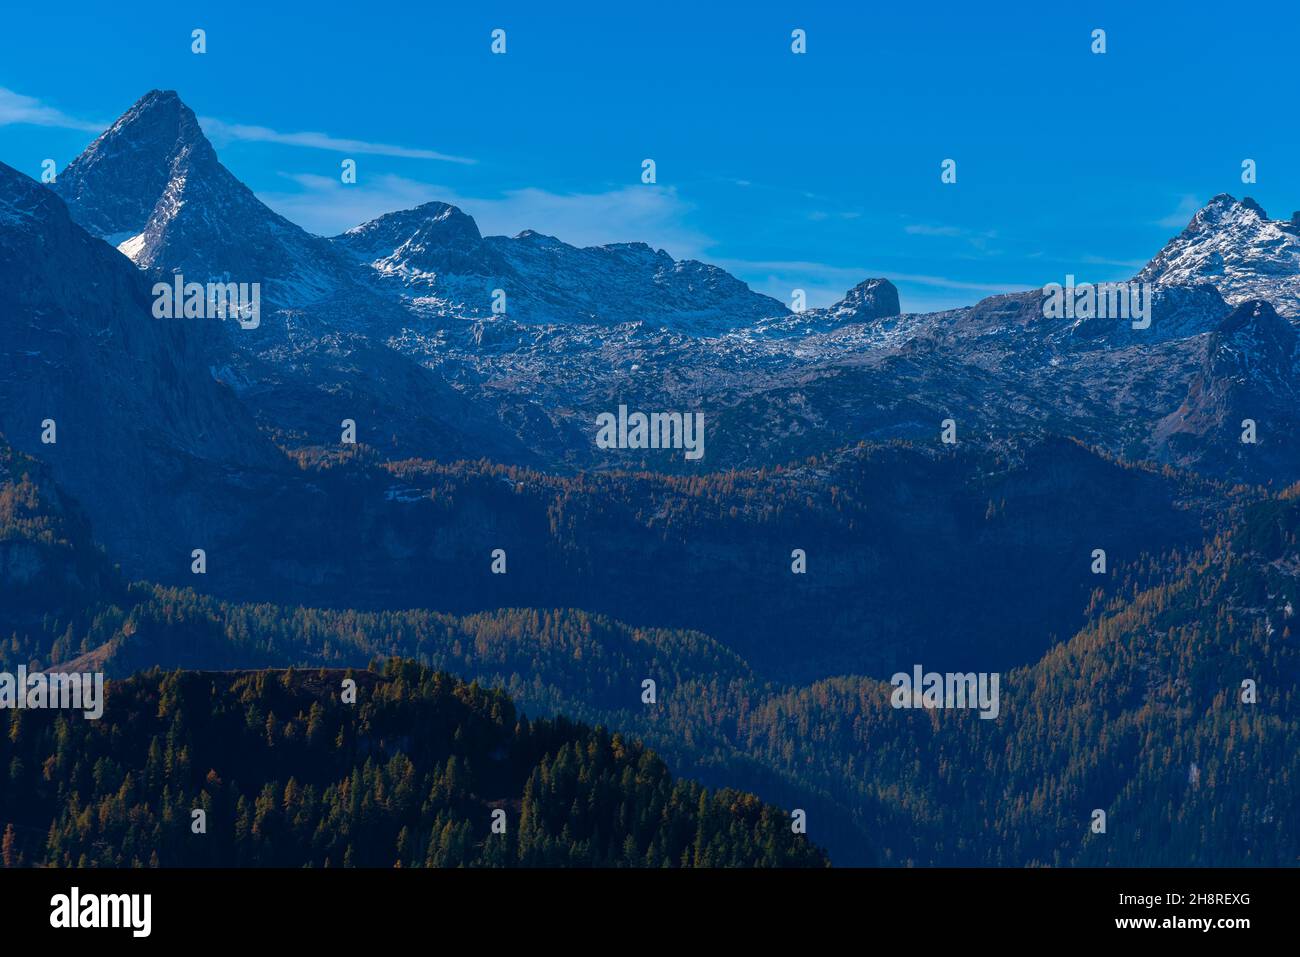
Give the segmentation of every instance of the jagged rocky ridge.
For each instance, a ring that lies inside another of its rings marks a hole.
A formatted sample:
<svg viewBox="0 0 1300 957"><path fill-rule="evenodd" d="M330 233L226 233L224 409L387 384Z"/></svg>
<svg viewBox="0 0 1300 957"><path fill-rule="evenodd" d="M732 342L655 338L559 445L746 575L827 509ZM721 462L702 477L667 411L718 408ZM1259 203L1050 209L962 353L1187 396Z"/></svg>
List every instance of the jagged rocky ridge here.
<svg viewBox="0 0 1300 957"><path fill-rule="evenodd" d="M1297 311L1296 225L1268 219L1254 202L1219 195L1136 278L1157 285L1152 326L1142 331L1110 319L1045 320L1038 293L994 297L967 308L926 315L901 313L896 289L885 279L866 280L831 307L795 314L719 269L630 242L582 250L531 230L514 237L483 237L470 215L442 202L387 214L328 240L310 236L266 208L221 165L191 113L173 93L154 92L142 99L60 176L58 188L83 226L112 238L133 232L125 251L153 270L263 278L276 307L260 331L237 337L211 365L287 448L331 447L343 417L356 419L362 440L388 457L488 457L558 469L637 467L672 470L771 464L862 439L932 441L943 418L956 418L966 439L1040 431L1071 434L1132 457L1187 464L1184 441L1226 447L1223 417L1196 416L1171 426L1195 381L1219 374L1207 360L1211 335L1233 307L1260 297L1285 317ZM703 467L675 455L598 450L592 440L595 415L619 406L706 412L711 439ZM1251 482L1300 475L1300 462L1280 439L1286 424L1266 408L1255 415L1273 453L1201 456L1200 468ZM494 290L505 292L505 314L492 311Z"/></svg>

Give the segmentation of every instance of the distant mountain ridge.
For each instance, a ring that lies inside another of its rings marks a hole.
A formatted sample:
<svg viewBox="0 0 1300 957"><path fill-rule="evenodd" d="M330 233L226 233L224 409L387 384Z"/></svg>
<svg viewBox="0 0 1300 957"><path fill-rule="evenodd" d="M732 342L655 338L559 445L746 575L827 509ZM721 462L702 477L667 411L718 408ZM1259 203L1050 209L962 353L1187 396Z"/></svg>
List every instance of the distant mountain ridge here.
<svg viewBox="0 0 1300 957"><path fill-rule="evenodd" d="M509 315L531 322L590 322L601 326L644 321L693 332L722 331L734 325L789 312L780 302L755 293L722 269L692 260L679 261L642 243L619 243L582 249L528 229L515 237L482 237L472 217L446 203L429 203L414 209L387 214L334 237L333 242L382 279L398 282L400 294L415 304L423 315L482 317L493 315L493 290L500 289L507 296L501 304Z"/></svg>

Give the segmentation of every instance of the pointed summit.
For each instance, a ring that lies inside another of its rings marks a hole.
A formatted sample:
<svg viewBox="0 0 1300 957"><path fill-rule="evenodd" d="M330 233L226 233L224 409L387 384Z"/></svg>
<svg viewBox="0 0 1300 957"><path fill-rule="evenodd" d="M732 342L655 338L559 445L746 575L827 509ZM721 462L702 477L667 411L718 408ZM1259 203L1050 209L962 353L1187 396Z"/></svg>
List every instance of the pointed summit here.
<svg viewBox="0 0 1300 957"><path fill-rule="evenodd" d="M294 306L321 300L335 291L342 271L336 254L327 241L311 235L269 209L221 163L193 113L172 90L146 93L59 176L56 186L78 224L111 243L142 268L182 274L199 282L222 276L227 281L263 284L263 294L277 306Z"/></svg>
<svg viewBox="0 0 1300 957"><path fill-rule="evenodd" d="M1225 222L1247 220L1253 217L1263 221L1269 220L1266 212L1252 197L1244 197L1239 200L1227 193L1222 193L1215 196L1200 210L1195 214L1185 229L1190 230L1199 230Z"/></svg>
<svg viewBox="0 0 1300 957"><path fill-rule="evenodd" d="M1138 275L1135 279L1163 286L1212 284L1229 304L1235 305L1254 299L1266 299L1283 317L1300 318L1300 231L1292 220L1271 220L1259 204L1249 197L1239 200L1226 193L1214 196Z"/></svg>
<svg viewBox="0 0 1300 957"><path fill-rule="evenodd" d="M115 244L143 231L157 202L178 168L187 168L196 162L218 166L215 152L203 134L195 116L174 91L153 91L141 98L59 175L55 188L68 205L74 219L90 232Z"/></svg>

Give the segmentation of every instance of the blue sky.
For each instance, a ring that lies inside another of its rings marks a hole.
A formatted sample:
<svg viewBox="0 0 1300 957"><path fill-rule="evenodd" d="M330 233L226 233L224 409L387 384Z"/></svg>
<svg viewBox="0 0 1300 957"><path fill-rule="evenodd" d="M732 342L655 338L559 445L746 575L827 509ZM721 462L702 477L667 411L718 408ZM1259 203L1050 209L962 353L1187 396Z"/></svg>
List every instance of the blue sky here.
<svg viewBox="0 0 1300 957"><path fill-rule="evenodd" d="M1214 194L1252 195L1276 219L1300 209L1300 126L1295 120L1300 19L1294 4L1060 3L850 5L808 2L717 4L410 3L216 4L144 3L124 6L27 4L7 10L0 40L0 160L36 176L47 156L64 166L107 124L151 88L175 89L201 118L224 163L273 207L313 231L330 234L386 211L437 198L461 205L488 235L532 228L578 244L636 240L722 265L758 289L788 301L791 288L805 288L812 305L827 304L868 275L894 279L908 311L971 303L990 293L1063 281L1127 279ZM358 160L358 185L338 182L343 157ZM490 32L507 30L507 54L491 55ZM207 30L208 53L190 53L190 32ZM1105 55L1089 52L1094 27L1108 31ZM793 28L807 30L807 54L789 51ZM639 182L644 158L657 161L657 185ZM1257 160L1258 184L1240 182L1244 158ZM957 184L940 183L940 163L957 160Z"/></svg>

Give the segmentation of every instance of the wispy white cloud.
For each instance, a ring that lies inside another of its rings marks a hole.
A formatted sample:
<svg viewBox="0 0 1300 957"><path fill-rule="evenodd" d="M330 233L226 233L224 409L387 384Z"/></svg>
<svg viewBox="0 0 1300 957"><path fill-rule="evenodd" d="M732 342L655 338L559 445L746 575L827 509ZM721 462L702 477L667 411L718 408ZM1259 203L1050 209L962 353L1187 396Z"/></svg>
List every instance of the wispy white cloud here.
<svg viewBox="0 0 1300 957"><path fill-rule="evenodd" d="M103 131L107 124L97 123L75 118L32 97L26 96L0 86L0 126L14 124L26 124L48 127L72 129L98 133Z"/></svg>
<svg viewBox="0 0 1300 957"><path fill-rule="evenodd" d="M963 240L982 257L998 254L991 247L991 243L998 237L997 230L976 230L954 225L918 223L904 225L904 232L909 235L957 239Z"/></svg>
<svg viewBox="0 0 1300 957"><path fill-rule="evenodd" d="M1162 227L1180 230L1187 226L1191 219L1202 205L1194 195L1183 195L1180 199L1178 206L1173 212L1157 220L1154 224Z"/></svg>
<svg viewBox="0 0 1300 957"><path fill-rule="evenodd" d="M206 135L218 145L234 141L262 142L365 155L380 155L393 157L444 161L461 164L473 164L477 160L431 150L336 137L320 132L283 132L262 126L227 122L211 117L200 117L199 121Z"/></svg>
<svg viewBox="0 0 1300 957"><path fill-rule="evenodd" d="M903 228L906 234L937 237L950 237L954 238L961 237L967 234L966 230L956 226L931 225L927 224L909 224Z"/></svg>
<svg viewBox="0 0 1300 957"><path fill-rule="evenodd" d="M702 257L713 240L685 223L692 208L672 187L633 185L602 192L562 193L532 187L505 191L497 196L472 196L450 188L393 175L364 177L359 184L343 185L338 179L312 174L283 174L298 185L298 191L258 193L260 198L282 215L318 234L332 235L383 214L437 200L453 204L475 218L483 235L513 235L530 228L579 246L641 240L678 258Z"/></svg>
<svg viewBox="0 0 1300 957"><path fill-rule="evenodd" d="M812 221L817 222L825 221L830 219L851 220L860 218L862 214L857 211L851 211L829 212L822 210L815 210L807 213L807 218Z"/></svg>
<svg viewBox="0 0 1300 957"><path fill-rule="evenodd" d="M206 135L218 145L235 141L262 142L332 151L342 153L443 161L460 164L475 164L477 160L433 150L337 137L321 132L282 132L265 126L228 122L212 117L201 117L200 123ZM102 132L111 124L77 118L34 98L0 86L0 125L23 124L72 129L96 133Z"/></svg>
<svg viewBox="0 0 1300 957"><path fill-rule="evenodd" d="M1094 255L1084 255L1080 261L1085 264L1090 265L1099 265L1138 269L1143 268L1147 263L1142 260L1127 260L1102 257Z"/></svg>

